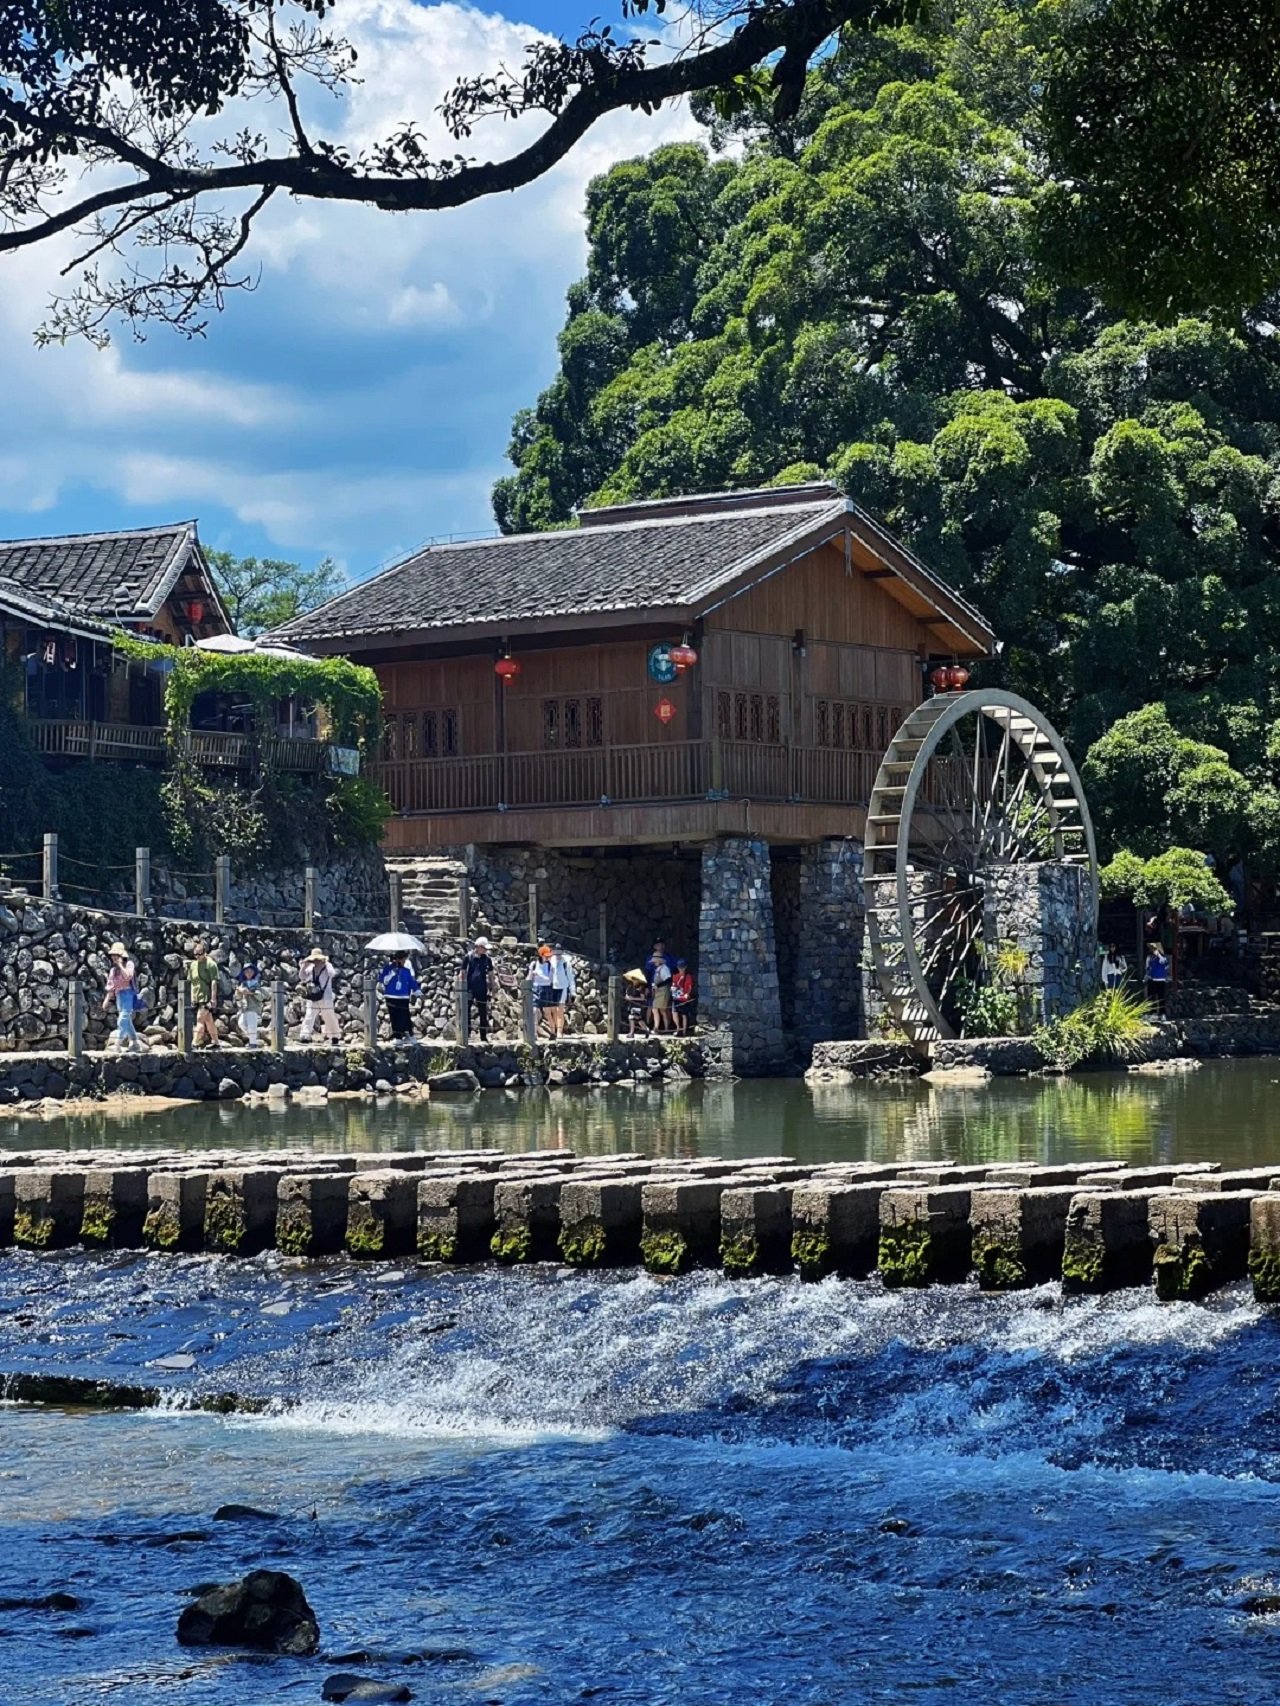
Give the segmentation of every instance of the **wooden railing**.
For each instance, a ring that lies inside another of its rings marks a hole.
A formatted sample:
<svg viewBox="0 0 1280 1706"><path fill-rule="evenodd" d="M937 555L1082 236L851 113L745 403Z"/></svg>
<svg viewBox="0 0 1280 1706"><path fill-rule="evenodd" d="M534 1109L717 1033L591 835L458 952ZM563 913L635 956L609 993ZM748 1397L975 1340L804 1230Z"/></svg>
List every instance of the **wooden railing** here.
<svg viewBox="0 0 1280 1706"><path fill-rule="evenodd" d="M396 811L411 813L490 811L501 808L664 802L722 797L853 805L867 800L880 756L864 751L795 748L776 744L708 740L455 758L384 761L375 772Z"/></svg>
<svg viewBox="0 0 1280 1706"><path fill-rule="evenodd" d="M36 749L47 756L159 764L166 758L166 732L162 727L123 725L85 720L30 720L26 724ZM185 743L192 756L205 767L240 771L249 767L253 744L245 734L195 730L187 732ZM319 773L326 765L327 742L291 737L267 736L261 744L263 756L280 769Z"/></svg>

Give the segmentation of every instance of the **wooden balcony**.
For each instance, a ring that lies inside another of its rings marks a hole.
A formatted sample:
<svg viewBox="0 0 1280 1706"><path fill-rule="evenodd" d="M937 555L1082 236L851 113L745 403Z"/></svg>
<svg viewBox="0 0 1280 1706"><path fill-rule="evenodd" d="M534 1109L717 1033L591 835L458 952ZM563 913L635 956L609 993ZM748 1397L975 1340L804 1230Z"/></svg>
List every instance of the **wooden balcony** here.
<svg viewBox="0 0 1280 1706"><path fill-rule="evenodd" d="M735 798L785 803L814 803L840 806L865 804L880 755L856 750L812 749L715 739L711 740L440 759L383 761L376 773L397 812L410 815L476 813L550 807L604 807Z"/></svg>
<svg viewBox="0 0 1280 1706"><path fill-rule="evenodd" d="M160 765L167 757L166 732L162 727L125 725L79 720L29 720L25 722L35 748L46 756ZM185 735L187 749L200 764L208 768L240 772L250 769L254 743L244 734L193 730ZM262 754L279 769L315 774L327 767L327 742L293 737L268 736L261 744Z"/></svg>

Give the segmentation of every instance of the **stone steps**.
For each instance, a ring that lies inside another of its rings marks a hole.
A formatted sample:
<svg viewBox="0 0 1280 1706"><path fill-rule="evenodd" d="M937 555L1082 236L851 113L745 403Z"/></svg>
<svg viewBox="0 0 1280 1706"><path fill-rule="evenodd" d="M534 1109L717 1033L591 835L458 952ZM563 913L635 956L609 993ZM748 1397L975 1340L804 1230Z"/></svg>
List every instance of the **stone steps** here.
<svg viewBox="0 0 1280 1706"><path fill-rule="evenodd" d="M737 1277L797 1271L806 1279L878 1275L889 1289L977 1280L982 1291L1002 1292L1059 1280L1067 1292L1097 1292L1150 1282L1161 1301L1193 1301L1249 1273L1259 1302L1280 1302L1280 1167L1226 1175L1209 1163L1180 1168L1172 1185L1165 1169L1125 1169L1110 1161L1061 1166L927 1162L800 1164L781 1156L725 1161L577 1155L566 1149L511 1154L488 1150L328 1156L289 1152L197 1154L158 1150L133 1155L31 1151L0 1163L0 1245L46 1250L78 1245L253 1256L272 1246L289 1255L517 1264L546 1261L585 1269L641 1264L660 1276L711 1266Z"/></svg>
<svg viewBox="0 0 1280 1706"><path fill-rule="evenodd" d="M422 855L386 859L387 869L398 873L401 879L402 919L405 929L419 935L439 934L456 936L458 932L461 887L468 869L461 861L440 856Z"/></svg>

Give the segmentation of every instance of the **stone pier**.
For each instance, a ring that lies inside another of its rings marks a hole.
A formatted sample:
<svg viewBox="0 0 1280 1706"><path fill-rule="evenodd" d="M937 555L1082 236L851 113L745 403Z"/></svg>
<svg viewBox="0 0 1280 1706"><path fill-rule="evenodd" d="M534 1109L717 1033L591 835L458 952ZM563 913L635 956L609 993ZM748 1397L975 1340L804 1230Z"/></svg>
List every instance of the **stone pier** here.
<svg viewBox="0 0 1280 1706"><path fill-rule="evenodd" d="M793 1191L784 1183L732 1186L723 1192L720 1205L721 1228L720 1253L724 1271L732 1276L787 1272L791 1267L792 1217Z"/></svg>
<svg viewBox="0 0 1280 1706"><path fill-rule="evenodd" d="M350 1177L345 1245L350 1254L362 1259L406 1256L414 1251L417 1231L417 1176L402 1169L385 1168L354 1174Z"/></svg>
<svg viewBox="0 0 1280 1706"><path fill-rule="evenodd" d="M348 1218L350 1173L344 1172L290 1173L281 1178L278 1186L275 1243L282 1253L297 1257L318 1257L336 1254L344 1248Z"/></svg>
<svg viewBox="0 0 1280 1706"><path fill-rule="evenodd" d="M194 1251L203 1248L206 1199L210 1170L194 1168L181 1171L158 1171L151 1174L148 1181L148 1209L143 1229L144 1243L155 1249L165 1251Z"/></svg>
<svg viewBox="0 0 1280 1706"><path fill-rule="evenodd" d="M703 851L698 963L699 1020L731 1031L734 1041L734 1066L743 1073L762 1074L777 1070L784 1061L784 1049L768 842L745 837L726 837L707 844Z"/></svg>
<svg viewBox="0 0 1280 1706"><path fill-rule="evenodd" d="M884 1284L892 1288L962 1281L971 1267L970 1205L972 1193L967 1184L912 1188L894 1187L884 1191L880 1199L879 1271Z"/></svg>
<svg viewBox="0 0 1280 1706"><path fill-rule="evenodd" d="M983 1291L1008 1291L1042 1283L1061 1276L1065 1229L1076 1190L1074 1182L1031 1188L1030 1180L1024 1188L989 1188L973 1193L970 1211L972 1263Z"/></svg>
<svg viewBox="0 0 1280 1706"><path fill-rule="evenodd" d="M1243 1277L1247 1270L1250 1242L1251 1195L1245 1191L1199 1193L1176 1191L1151 1197L1149 1207L1149 1231L1154 1247L1153 1260L1157 1296L1163 1301L1196 1300L1229 1281Z"/></svg>
<svg viewBox="0 0 1280 1706"><path fill-rule="evenodd" d="M1064 1229L1061 1271L1063 1288L1066 1293L1100 1293L1148 1283L1152 1273L1152 1248L1149 1229L1149 1192L1140 1186L1134 1189L1109 1181L1105 1190L1081 1190L1072 1197Z"/></svg>
<svg viewBox="0 0 1280 1706"><path fill-rule="evenodd" d="M18 1245L37 1250L67 1247L79 1241L83 1212L85 1174L82 1170L33 1171L17 1175L14 1210L14 1240Z"/></svg>
<svg viewBox="0 0 1280 1706"><path fill-rule="evenodd" d="M417 1246L419 1255L426 1260L463 1263L482 1260L488 1255L495 1229L494 1200L497 1181L494 1172L477 1168L461 1173L425 1174L418 1184L418 1217Z"/></svg>
<svg viewBox="0 0 1280 1706"><path fill-rule="evenodd" d="M148 1208L148 1170L142 1166L87 1170L85 1178L80 1241L88 1247L136 1247L143 1242L143 1230Z"/></svg>
<svg viewBox="0 0 1280 1706"><path fill-rule="evenodd" d="M720 1231L720 1205L724 1187L723 1181L710 1179L678 1180L647 1183L642 1188L643 1223L641 1249L644 1264L652 1273L677 1274L694 1265L714 1265L719 1255Z"/></svg>
<svg viewBox="0 0 1280 1706"><path fill-rule="evenodd" d="M862 963L865 908L862 845L852 839L829 839L804 845L800 851L797 935L795 951L792 1008L796 1043L806 1051L819 1041L863 1036Z"/></svg>
<svg viewBox="0 0 1280 1706"><path fill-rule="evenodd" d="M1270 1304L1280 1303L1280 1194L1267 1194L1252 1198L1251 1208L1248 1271L1253 1284L1255 1298L1259 1303Z"/></svg>
<svg viewBox="0 0 1280 1706"><path fill-rule="evenodd" d="M627 1265L639 1262L643 1218L641 1177L617 1178L569 1179L561 1188L559 1202L560 1230L557 1247L564 1260L575 1267L595 1267Z"/></svg>
<svg viewBox="0 0 1280 1706"><path fill-rule="evenodd" d="M273 1245L277 1218L277 1193L281 1175L279 1170L262 1168L223 1169L211 1175L206 1195L205 1218L205 1243L207 1248L231 1254L253 1255Z"/></svg>

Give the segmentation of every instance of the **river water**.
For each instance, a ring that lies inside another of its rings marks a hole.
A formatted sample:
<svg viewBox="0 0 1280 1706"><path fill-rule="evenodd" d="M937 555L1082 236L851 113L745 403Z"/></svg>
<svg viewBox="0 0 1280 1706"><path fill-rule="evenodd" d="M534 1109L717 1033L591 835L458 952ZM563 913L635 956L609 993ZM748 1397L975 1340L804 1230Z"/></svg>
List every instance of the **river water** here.
<svg viewBox="0 0 1280 1706"><path fill-rule="evenodd" d="M957 1706L1259 1702L1280 1682L1280 1528L1280 1325L1239 1287L1200 1306L1156 1306L1144 1292L1062 1302L1055 1287L1002 1299L957 1286L904 1297L868 1283L565 1274L559 1270L471 1271L72 1252L0 1256L0 1370L56 1370L167 1386L171 1407L139 1414L0 1408L0 1698L36 1702L317 1702L325 1676L339 1668L407 1683L418 1703L605 1701L610 1706L861 1706L872 1701ZM1277 1160L1275 1062L1216 1065L1190 1076L948 1091L901 1085L812 1096L800 1084L715 1086L638 1100L604 1095L462 1108L344 1104L284 1116L204 1108L143 1118L134 1141L313 1138L327 1146L489 1141L710 1152L1051 1157L1070 1154ZM305 1661L179 1649L172 1634L188 1588L256 1567L285 1568L303 1581L323 1627L323 1654ZM228 1390L268 1400L266 1414L218 1417L182 1409L192 1393ZM23 1126L22 1142L86 1139L84 1126ZM54 1590L79 1601L65 1611L20 1609ZM231 1502L271 1518L214 1519Z"/></svg>

